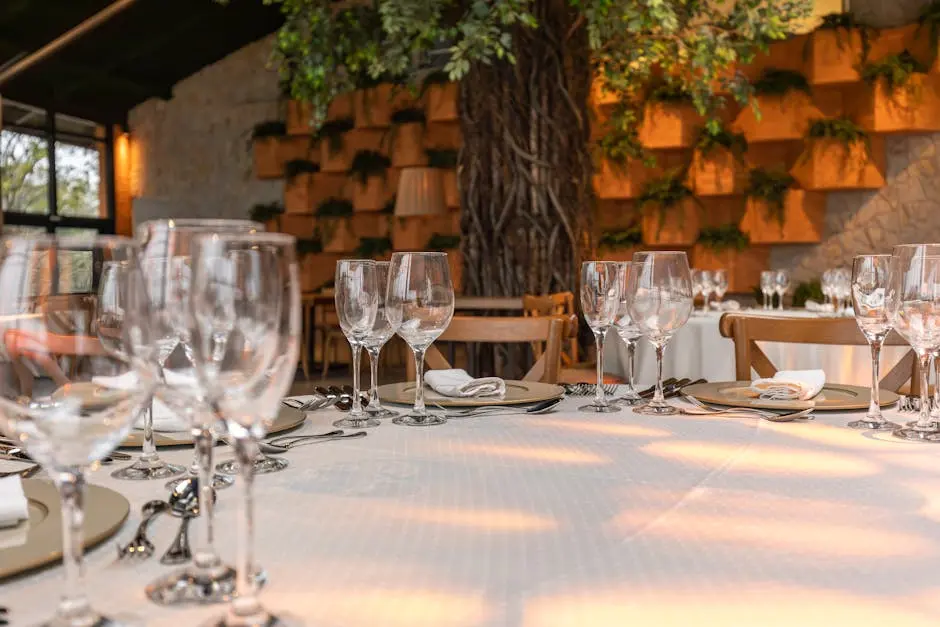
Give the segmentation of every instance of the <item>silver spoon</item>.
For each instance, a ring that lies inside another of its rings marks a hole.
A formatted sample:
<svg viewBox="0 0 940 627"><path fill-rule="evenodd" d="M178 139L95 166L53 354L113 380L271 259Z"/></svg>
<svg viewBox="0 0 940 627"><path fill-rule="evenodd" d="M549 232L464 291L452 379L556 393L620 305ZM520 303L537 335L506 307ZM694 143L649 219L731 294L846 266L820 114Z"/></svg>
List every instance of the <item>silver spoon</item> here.
<svg viewBox="0 0 940 627"><path fill-rule="evenodd" d="M151 522L161 514L169 510L171 506L166 502L159 499L146 502L142 509L142 519L131 541L126 545L118 547L118 559L133 557L148 558L154 553L154 545L147 537L147 531Z"/></svg>
<svg viewBox="0 0 940 627"><path fill-rule="evenodd" d="M174 488L169 498L170 512L173 516L181 518L180 528L171 545L161 558L160 562L169 565L181 564L190 560L192 556L189 544L188 529L191 520L199 515L199 487L198 478L190 477L178 483ZM216 499L216 492L213 488L211 492L214 503Z"/></svg>
<svg viewBox="0 0 940 627"><path fill-rule="evenodd" d="M526 407L517 407L501 405L483 406L464 410L448 411L445 408L437 406L445 410L445 416L449 418L461 418L504 413L515 414L538 414L549 413L564 399L560 398L556 398L542 401Z"/></svg>
<svg viewBox="0 0 940 627"><path fill-rule="evenodd" d="M292 448L320 442L336 440L362 438L368 434L364 431L360 431L328 437L318 437L300 436L296 439L292 440L280 445L264 442L260 443L260 450L267 454L278 454L283 453Z"/></svg>

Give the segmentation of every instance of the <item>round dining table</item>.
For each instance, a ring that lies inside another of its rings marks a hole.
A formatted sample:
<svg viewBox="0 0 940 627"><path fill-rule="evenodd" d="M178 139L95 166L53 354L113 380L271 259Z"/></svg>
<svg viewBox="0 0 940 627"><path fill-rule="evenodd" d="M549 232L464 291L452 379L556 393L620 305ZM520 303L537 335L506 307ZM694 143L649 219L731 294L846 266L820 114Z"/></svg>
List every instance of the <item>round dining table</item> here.
<svg viewBox="0 0 940 627"><path fill-rule="evenodd" d="M256 479L256 559L270 579L261 596L266 605L312 627L592 627L720 625L724 627L934 627L940 614L940 465L933 445L894 440L889 434L850 430L843 425L858 414L817 412L812 422L773 423L757 419L681 415L651 418L626 410L605 415L578 411L590 398L567 398L554 413L456 419L436 428L408 428L385 422L362 439L324 442L287 451L289 469ZM144 585L169 571L158 559L177 529L177 520L165 517L154 524L155 557L117 562L114 546L131 538L146 500L167 496L162 482L123 482L111 478L112 465L90 472L89 482L117 490L131 501L132 513L118 534L87 556L88 589L95 605L113 615L129 615L152 627L194 627L223 609L217 606L159 607L145 599ZM10 625L30 625L51 616L63 582L60 565L0 583L0 605L8 606ZM238 489L219 492L216 541L226 559L234 559ZM299 433L327 432L339 410L311 412ZM192 453L186 448L163 451L169 461L186 464ZM912 419L890 408L889 419Z"/></svg>

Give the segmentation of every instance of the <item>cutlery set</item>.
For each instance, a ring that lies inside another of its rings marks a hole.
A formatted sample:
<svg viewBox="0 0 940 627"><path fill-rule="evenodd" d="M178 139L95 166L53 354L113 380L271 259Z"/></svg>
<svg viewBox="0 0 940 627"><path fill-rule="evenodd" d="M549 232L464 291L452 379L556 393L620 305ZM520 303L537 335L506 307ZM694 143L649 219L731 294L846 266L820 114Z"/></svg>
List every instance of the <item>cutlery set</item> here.
<svg viewBox="0 0 940 627"><path fill-rule="evenodd" d="M296 410L308 412L332 406L341 411L349 411L352 407L354 389L350 386L346 385L341 387L337 386L315 386L313 398L305 402L295 398L287 398L282 400L282 404ZM368 395L360 392L360 400L363 406L368 406L370 400Z"/></svg>

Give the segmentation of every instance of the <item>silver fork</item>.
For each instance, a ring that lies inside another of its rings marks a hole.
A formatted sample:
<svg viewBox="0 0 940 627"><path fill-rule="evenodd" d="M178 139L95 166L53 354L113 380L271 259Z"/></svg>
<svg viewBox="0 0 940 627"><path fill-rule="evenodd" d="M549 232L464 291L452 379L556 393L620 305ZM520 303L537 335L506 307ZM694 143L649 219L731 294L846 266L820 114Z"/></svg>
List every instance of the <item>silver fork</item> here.
<svg viewBox="0 0 940 627"><path fill-rule="evenodd" d="M788 422L796 420L813 420L812 412L814 408L807 408L799 411L782 414L776 412L752 408L717 408L704 403L693 397L687 395L683 395L683 399L697 408L701 412L694 412L710 415L749 415L758 417L773 422Z"/></svg>
<svg viewBox="0 0 940 627"><path fill-rule="evenodd" d="M565 385L566 394L570 396L592 396L595 392L596 384L580 382L582 383L571 384ZM606 395L611 395L616 393L617 389L617 384L603 384L602 388Z"/></svg>

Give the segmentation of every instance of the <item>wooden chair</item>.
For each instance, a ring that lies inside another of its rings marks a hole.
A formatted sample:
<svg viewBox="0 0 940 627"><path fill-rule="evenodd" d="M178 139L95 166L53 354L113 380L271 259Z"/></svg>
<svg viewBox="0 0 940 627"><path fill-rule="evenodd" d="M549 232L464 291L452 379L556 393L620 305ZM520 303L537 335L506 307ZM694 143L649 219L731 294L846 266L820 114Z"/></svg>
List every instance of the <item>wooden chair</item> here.
<svg viewBox="0 0 940 627"><path fill-rule="evenodd" d="M552 383L558 382L562 341L568 321L566 317L558 316L533 318L521 317L489 317L455 316L448 327L437 340L445 342L476 343L529 343L536 342L545 343L544 351L522 380ZM436 347L431 346L425 354L425 362L431 369L448 369L452 367ZM413 360L407 360L407 380L414 380L416 376Z"/></svg>
<svg viewBox="0 0 940 627"><path fill-rule="evenodd" d="M524 294L523 299L523 316L530 317L556 316L558 315L575 316L574 295L570 292L560 292L551 294L542 295ZM575 364L578 360L578 345L576 328L575 332L565 339L561 357L563 367ZM534 344L533 350L538 358L538 348Z"/></svg>
<svg viewBox="0 0 940 627"><path fill-rule="evenodd" d="M751 368L761 377L772 377L778 370L756 343L760 341L805 344L856 346L867 346L868 342L852 318L788 318L727 313L720 318L719 327L721 335L734 341L736 379L740 381L751 380ZM882 378L880 384L882 388L897 392L910 380L913 395L919 392L919 371L915 354L912 349ZM885 346L908 346L907 342L893 331L884 342Z"/></svg>

